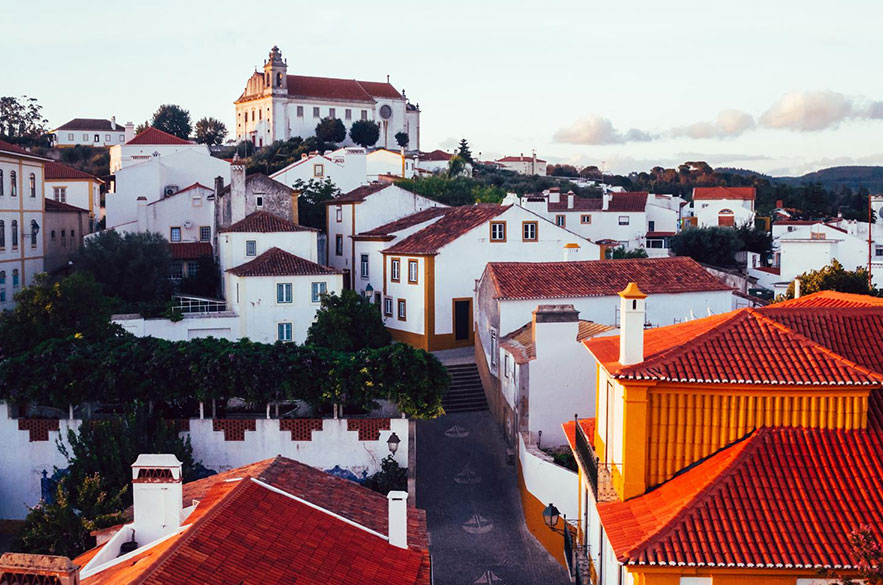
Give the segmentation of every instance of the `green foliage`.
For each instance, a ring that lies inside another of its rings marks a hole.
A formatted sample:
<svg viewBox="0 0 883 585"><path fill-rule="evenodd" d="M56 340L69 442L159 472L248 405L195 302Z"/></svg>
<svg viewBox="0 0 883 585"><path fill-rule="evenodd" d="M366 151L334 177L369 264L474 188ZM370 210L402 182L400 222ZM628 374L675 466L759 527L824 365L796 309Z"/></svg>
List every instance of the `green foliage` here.
<svg viewBox="0 0 883 585"><path fill-rule="evenodd" d="M442 399L449 387L451 379L447 370L433 354L403 343L396 343L367 353L365 362L374 384L379 387L379 393L395 403L402 412L411 418L430 419L443 415Z"/></svg>
<svg viewBox="0 0 883 585"><path fill-rule="evenodd" d="M109 167L109 149L84 145L73 145L75 146L58 149L61 162L82 171L98 177L103 177L110 174Z"/></svg>
<svg viewBox="0 0 883 585"><path fill-rule="evenodd" d="M189 111L177 105L171 104L162 104L153 115L150 125L163 131L183 139L188 139L192 130L191 120Z"/></svg>
<svg viewBox="0 0 883 585"><path fill-rule="evenodd" d="M447 177L452 178L462 176L468 176L467 168L466 167L467 161L462 157L458 155L454 155L448 162Z"/></svg>
<svg viewBox="0 0 883 585"><path fill-rule="evenodd" d="M405 148L409 145L409 136L407 132L401 131L394 135L395 140L400 147Z"/></svg>
<svg viewBox="0 0 883 585"><path fill-rule="evenodd" d="M506 194L505 190L493 185L489 185L469 177L440 175L433 175L425 177L418 177L396 181L398 186L442 203L453 206L462 205L470 205L476 202L484 202L493 203L502 201Z"/></svg>
<svg viewBox="0 0 883 585"><path fill-rule="evenodd" d="M462 138L459 143L457 151L457 155L465 161L469 163L474 163L473 157L468 142L466 138Z"/></svg>
<svg viewBox="0 0 883 585"><path fill-rule="evenodd" d="M682 231L671 239L671 251L678 256L689 256L698 262L721 267L729 267L735 265L735 253L742 249L742 243L736 231L731 228L714 226L707 228L690 228Z"/></svg>
<svg viewBox="0 0 883 585"><path fill-rule="evenodd" d="M189 295L208 297L216 297L218 293L220 284L220 271L219 267L212 256L204 256L197 259L198 269L196 276L189 276L181 280L178 286L181 293Z"/></svg>
<svg viewBox="0 0 883 585"><path fill-rule="evenodd" d="M326 217L326 207L325 203L342 194L340 190L329 177L323 180L310 179L307 183L299 178L293 185L294 189L301 192L298 198L298 222L302 225L319 229L324 231L326 227L325 223Z"/></svg>
<svg viewBox="0 0 883 585"><path fill-rule="evenodd" d="M357 120L352 125L349 132L351 138L354 143L366 148L374 146L378 140L380 135L380 130L379 126L376 122L368 120Z"/></svg>
<svg viewBox="0 0 883 585"><path fill-rule="evenodd" d="M148 121L144 121L136 126L134 131L137 136L139 134L151 127L151 125Z"/></svg>
<svg viewBox="0 0 883 585"><path fill-rule="evenodd" d="M37 99L25 95L19 98L8 96L0 97L0 136L6 140L26 147L39 146L49 146L47 131L48 120L43 117L42 108Z"/></svg>
<svg viewBox="0 0 883 585"><path fill-rule="evenodd" d="M379 348L391 344L392 338L384 324L377 306L354 290L343 290L340 296L333 293L323 296L313 324L309 328L306 343L342 352L355 352L367 348Z"/></svg>
<svg viewBox="0 0 883 585"><path fill-rule="evenodd" d="M222 144L228 133L226 126L224 123L212 117L203 117L195 124L195 142L210 145L218 145Z"/></svg>
<svg viewBox="0 0 883 585"><path fill-rule="evenodd" d="M800 282L801 296L825 290L878 296L878 291L870 285L867 268L863 267L858 267L853 271L846 270L838 260L834 259L831 264L818 270L806 272L799 276ZM792 281L789 285L785 295L775 299L779 301L794 298L794 282Z"/></svg>
<svg viewBox="0 0 883 585"><path fill-rule="evenodd" d="M372 490L380 493L386 495L391 491L407 491L407 468L401 468L391 454L381 461L381 470L366 479L364 486Z"/></svg>
<svg viewBox="0 0 883 585"><path fill-rule="evenodd" d="M642 248L639 248L631 250L627 250L622 246L612 249L607 249L606 254L606 259L619 259L642 258L647 258L648 256L646 250Z"/></svg>
<svg viewBox="0 0 883 585"><path fill-rule="evenodd" d="M742 244L741 249L760 254L764 256L770 253L772 246L772 233L747 223L736 228L736 232Z"/></svg>
<svg viewBox="0 0 883 585"><path fill-rule="evenodd" d="M339 143L344 141L346 137L346 128L342 120L336 118L326 117L321 120L315 127L315 134L318 139L324 142L335 143Z"/></svg>
<svg viewBox="0 0 883 585"><path fill-rule="evenodd" d="M551 176L568 177L577 177L581 174L579 170L572 165L564 164L556 164L547 166L547 175Z"/></svg>
<svg viewBox="0 0 883 585"><path fill-rule="evenodd" d="M270 175L300 160L304 154L308 154L312 152L322 152L326 150L336 148L336 144L324 142L314 136L305 138L295 137L285 141L278 140L258 150L251 141L244 141L235 147L226 148L214 153L214 155L223 158L231 158L236 152L241 158L250 157L246 162L246 174L261 173Z"/></svg>

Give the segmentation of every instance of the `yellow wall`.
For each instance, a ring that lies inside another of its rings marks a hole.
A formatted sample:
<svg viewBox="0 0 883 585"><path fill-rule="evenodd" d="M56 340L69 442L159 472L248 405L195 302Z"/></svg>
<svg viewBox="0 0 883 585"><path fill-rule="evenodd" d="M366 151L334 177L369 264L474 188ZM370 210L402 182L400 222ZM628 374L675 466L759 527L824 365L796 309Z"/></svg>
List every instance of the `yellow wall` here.
<svg viewBox="0 0 883 585"><path fill-rule="evenodd" d="M797 578L807 578L822 579L817 570L811 569L797 570L775 569L727 568L714 569L708 568L672 567L627 567L633 576L635 585L679 585L680 577L711 577L713 585L795 585ZM841 578L848 575L837 575Z"/></svg>
<svg viewBox="0 0 883 585"><path fill-rule="evenodd" d="M542 513L546 506L529 492L523 479L520 463L518 463L518 479L519 489L526 526L531 533L558 562L565 566L564 545L564 537L560 530L564 522L559 519L558 531L553 531L545 524Z"/></svg>

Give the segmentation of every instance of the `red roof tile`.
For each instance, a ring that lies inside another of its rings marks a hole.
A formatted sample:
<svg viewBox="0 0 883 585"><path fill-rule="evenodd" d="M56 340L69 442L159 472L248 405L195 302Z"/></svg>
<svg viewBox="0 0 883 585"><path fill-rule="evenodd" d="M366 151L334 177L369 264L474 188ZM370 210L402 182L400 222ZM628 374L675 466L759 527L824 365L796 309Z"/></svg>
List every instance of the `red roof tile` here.
<svg viewBox="0 0 883 585"><path fill-rule="evenodd" d="M316 231L316 229L297 224L264 211L257 211L219 231L224 232L257 233Z"/></svg>
<svg viewBox="0 0 883 585"><path fill-rule="evenodd" d="M756 197L756 188L752 187L724 187L696 187L693 191L693 200L749 200L754 201Z"/></svg>
<svg viewBox="0 0 883 585"><path fill-rule="evenodd" d="M295 97L320 98L370 102L374 101L371 96L357 80L291 75L287 75L287 82L288 95Z"/></svg>
<svg viewBox="0 0 883 585"><path fill-rule="evenodd" d="M54 131L64 130L73 131L102 131L125 132L125 126L118 124L114 127L111 120L101 119L75 118L58 127Z"/></svg>
<svg viewBox="0 0 883 585"><path fill-rule="evenodd" d="M356 235L354 239L384 237L394 233L433 219L439 216L446 214L451 208L445 207L431 207L405 217Z"/></svg>
<svg viewBox="0 0 883 585"><path fill-rule="evenodd" d="M231 274L242 277L285 276L339 274L340 272L333 269L313 262L282 250L277 247L273 247L249 262L227 270Z"/></svg>
<svg viewBox="0 0 883 585"><path fill-rule="evenodd" d="M212 256L213 252L211 244L207 242L174 242L168 244L171 255L174 260L189 259L196 259L207 256Z"/></svg>
<svg viewBox="0 0 883 585"><path fill-rule="evenodd" d="M83 179L101 182L97 177L69 166L53 161L47 161L44 166L44 179L48 181L55 180Z"/></svg>
<svg viewBox="0 0 883 585"><path fill-rule="evenodd" d="M58 202L52 199L45 199L45 212L66 212L89 213L89 211L66 203Z"/></svg>
<svg viewBox="0 0 883 585"><path fill-rule="evenodd" d="M124 144L129 145L180 145L197 144L191 141L183 139L153 127L149 127Z"/></svg>
<svg viewBox="0 0 883 585"><path fill-rule="evenodd" d="M574 196L574 204L572 208L568 207L568 194L562 193L558 203L548 202L547 209L551 212L574 211L596 211L624 213L629 212L641 212L645 211L648 198L648 192L614 192L609 194L611 199L608 204L608 209L604 210L602 198Z"/></svg>
<svg viewBox="0 0 883 585"><path fill-rule="evenodd" d="M493 280L495 287L495 298L508 299L538 299L617 295L630 282L636 282L641 290L648 294L665 294L714 291L727 291L732 289L710 274L700 265L687 256L665 258L531 263L527 262L492 262L487 265L486 275Z"/></svg>
<svg viewBox="0 0 883 585"><path fill-rule="evenodd" d="M438 250L479 226L502 214L511 207L494 204L477 204L470 206L452 207L442 218L390 247L382 252L393 254L436 254Z"/></svg>
<svg viewBox="0 0 883 585"><path fill-rule="evenodd" d="M423 152L419 154L418 158L420 162L427 161L449 161L454 155L439 149L437 149L430 152Z"/></svg>
<svg viewBox="0 0 883 585"><path fill-rule="evenodd" d="M866 295L845 293L833 291L820 291L804 296L772 305L768 308L820 307L831 308L872 307L883 307L883 298Z"/></svg>
<svg viewBox="0 0 883 585"><path fill-rule="evenodd" d="M856 562L848 540L850 531L867 524L878 541L883 540L883 434L878 430L834 430L780 427L761 429L681 473L655 489L627 501L600 503L597 508L618 559L627 564L799 568L853 568Z"/></svg>
<svg viewBox="0 0 883 585"><path fill-rule="evenodd" d="M358 82L368 94L375 98L390 99L403 99L403 96L390 83L382 82L358 81Z"/></svg>
<svg viewBox="0 0 883 585"><path fill-rule="evenodd" d="M646 238L657 238L672 237L676 235L676 232L652 231L648 231L646 234Z"/></svg>
<svg viewBox="0 0 883 585"><path fill-rule="evenodd" d="M15 155L21 155L42 160L49 161L49 159L39 156L28 151L18 146L2 140L0 140L0 152L3 152Z"/></svg>
<svg viewBox="0 0 883 585"><path fill-rule="evenodd" d="M335 204L359 202L363 201L369 196L381 191L386 188L392 186L388 183L374 182L367 185L363 185L346 193L325 202L326 206Z"/></svg>
<svg viewBox="0 0 883 585"><path fill-rule="evenodd" d="M596 423L596 418L588 418L586 419L579 419L579 424L589 441L589 444L594 447L594 439ZM576 426L574 421L568 421L562 424L562 428L564 432L571 449L575 449L575 430Z"/></svg>

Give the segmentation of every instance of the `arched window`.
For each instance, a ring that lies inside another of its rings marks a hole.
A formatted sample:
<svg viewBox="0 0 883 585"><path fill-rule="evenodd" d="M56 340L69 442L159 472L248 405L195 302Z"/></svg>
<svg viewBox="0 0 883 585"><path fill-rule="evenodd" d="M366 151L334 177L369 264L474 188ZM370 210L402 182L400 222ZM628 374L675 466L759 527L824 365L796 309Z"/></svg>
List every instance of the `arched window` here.
<svg viewBox="0 0 883 585"><path fill-rule="evenodd" d="M19 274L19 270L17 269L13 269L12 272L12 284L13 288L14 288L18 287L20 283Z"/></svg>
<svg viewBox="0 0 883 585"><path fill-rule="evenodd" d="M6 271L0 271L0 303L6 303Z"/></svg>
<svg viewBox="0 0 883 585"><path fill-rule="evenodd" d="M11 245L14 250L18 247L18 224L17 220L11 220Z"/></svg>
<svg viewBox="0 0 883 585"><path fill-rule="evenodd" d="M5 239L6 241L5 232L5 221L1 220L0 221L0 249L6 248L5 247Z"/></svg>
<svg viewBox="0 0 883 585"><path fill-rule="evenodd" d="M34 173L30 173L29 178L29 183L30 197L35 199L36 195L36 177Z"/></svg>
<svg viewBox="0 0 883 585"><path fill-rule="evenodd" d="M31 228L30 239L31 247L33 248L37 247L37 238L39 231L39 223L35 220L31 220Z"/></svg>
<svg viewBox="0 0 883 585"><path fill-rule="evenodd" d="M731 227L735 225L735 220L734 213L731 209L725 208L719 211L718 216L718 226L724 226Z"/></svg>
<svg viewBox="0 0 883 585"><path fill-rule="evenodd" d="M0 169L0 195L1 197L4 193L3 173L2 169L1 171Z"/></svg>
<svg viewBox="0 0 883 585"><path fill-rule="evenodd" d="M16 182L17 177L15 171L10 171L10 193L11 197L17 197L17 180Z"/></svg>
<svg viewBox="0 0 883 585"><path fill-rule="evenodd" d="M278 87L282 87L282 73L277 73L276 80L276 86Z"/></svg>
<svg viewBox="0 0 883 585"><path fill-rule="evenodd" d="M262 110L259 110L258 113L258 119L261 120L262 120Z"/></svg>

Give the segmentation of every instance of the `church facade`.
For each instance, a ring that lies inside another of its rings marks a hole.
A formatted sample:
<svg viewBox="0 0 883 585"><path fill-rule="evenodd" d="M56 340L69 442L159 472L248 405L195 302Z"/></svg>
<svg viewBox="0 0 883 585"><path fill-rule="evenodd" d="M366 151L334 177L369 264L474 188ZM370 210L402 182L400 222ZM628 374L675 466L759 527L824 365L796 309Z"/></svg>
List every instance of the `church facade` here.
<svg viewBox="0 0 883 585"><path fill-rule="evenodd" d="M305 138L314 135L316 126L322 119L329 117L342 120L347 130L347 138L341 145L352 145L348 130L357 119L375 121L380 126L380 136L375 146L394 149L400 148L394 136L401 131L409 135L407 150L418 150L420 137L419 105L412 105L406 97L388 82L370 82L346 79L288 75L287 63L278 47L274 46L263 66L263 72L256 71L251 75L241 96L235 101L237 141L250 140L258 147L297 136Z"/></svg>

